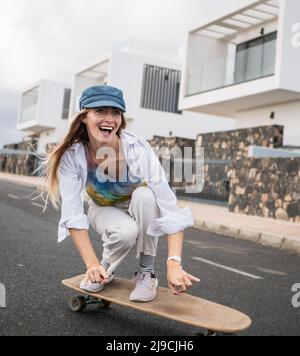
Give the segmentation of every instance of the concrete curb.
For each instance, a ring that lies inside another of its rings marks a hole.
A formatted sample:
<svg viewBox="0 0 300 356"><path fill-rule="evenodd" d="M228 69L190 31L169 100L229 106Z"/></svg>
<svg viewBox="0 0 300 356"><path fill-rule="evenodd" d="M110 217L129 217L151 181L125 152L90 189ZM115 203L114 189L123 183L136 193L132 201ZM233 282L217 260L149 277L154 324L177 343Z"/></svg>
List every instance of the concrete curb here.
<svg viewBox="0 0 300 356"><path fill-rule="evenodd" d="M240 228L235 226L230 226L222 224L214 223L207 221L200 220L196 220L193 227L200 230L209 232L224 236L247 241L279 249L288 252L300 255L300 239L288 237L277 235L272 235L258 232L258 231Z"/></svg>
<svg viewBox="0 0 300 356"><path fill-rule="evenodd" d="M21 185L25 186L34 187L38 188L43 186L43 180L40 178L35 178L35 177L23 180L18 178L18 176L16 177L7 177L0 175L0 181L4 181Z"/></svg>

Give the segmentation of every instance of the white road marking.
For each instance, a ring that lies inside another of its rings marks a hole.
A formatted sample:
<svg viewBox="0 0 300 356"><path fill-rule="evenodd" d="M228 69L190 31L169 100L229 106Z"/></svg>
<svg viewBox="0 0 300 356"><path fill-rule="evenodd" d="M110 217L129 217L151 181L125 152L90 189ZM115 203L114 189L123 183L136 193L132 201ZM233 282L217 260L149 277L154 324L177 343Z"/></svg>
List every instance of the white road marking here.
<svg viewBox="0 0 300 356"><path fill-rule="evenodd" d="M40 204L32 202L31 201L31 205L41 208L44 208L44 206Z"/></svg>
<svg viewBox="0 0 300 356"><path fill-rule="evenodd" d="M268 269L262 268L263 267L253 266L256 268L261 272L275 275L280 276L288 276L288 274L284 272Z"/></svg>
<svg viewBox="0 0 300 356"><path fill-rule="evenodd" d="M219 268L247 277L257 280L261 280L264 278L259 276L258 276L247 273L230 267L220 264L214 262L201 258L197 257L193 257L194 260L197 260L202 262Z"/></svg>
<svg viewBox="0 0 300 356"><path fill-rule="evenodd" d="M15 195L9 194L8 197L9 197L16 200L20 200L20 197L19 197Z"/></svg>

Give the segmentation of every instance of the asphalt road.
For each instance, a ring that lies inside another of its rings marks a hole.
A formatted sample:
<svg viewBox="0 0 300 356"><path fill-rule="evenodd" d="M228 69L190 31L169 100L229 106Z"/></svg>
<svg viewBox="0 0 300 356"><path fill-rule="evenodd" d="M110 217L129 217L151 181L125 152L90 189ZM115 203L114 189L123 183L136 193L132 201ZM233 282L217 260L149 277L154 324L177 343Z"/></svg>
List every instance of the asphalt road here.
<svg viewBox="0 0 300 356"><path fill-rule="evenodd" d="M85 312L79 314L71 312L68 307L68 298L74 294L61 285L61 280L86 271L70 239L57 245L57 225L60 215L52 209L42 212L40 199L32 201L33 188L8 183L0 181L0 283L6 286L6 309L0 308L0 335L50 335L149 336L185 336L194 335L199 332L196 328L114 305L107 309L102 309L92 306ZM191 294L233 307L249 315L253 321L251 328L240 335L300 335L300 308L292 307L292 286L296 283L300 283L300 258L271 248L208 233L193 229L188 229L185 234L184 257L184 268L201 279L201 283L193 286ZM161 238L157 260L157 274L161 286L167 286L165 266L167 251L166 238ZM118 276L130 278L135 270L134 254L131 253L118 272ZM96 234L92 232L91 236L100 257L102 244Z"/></svg>

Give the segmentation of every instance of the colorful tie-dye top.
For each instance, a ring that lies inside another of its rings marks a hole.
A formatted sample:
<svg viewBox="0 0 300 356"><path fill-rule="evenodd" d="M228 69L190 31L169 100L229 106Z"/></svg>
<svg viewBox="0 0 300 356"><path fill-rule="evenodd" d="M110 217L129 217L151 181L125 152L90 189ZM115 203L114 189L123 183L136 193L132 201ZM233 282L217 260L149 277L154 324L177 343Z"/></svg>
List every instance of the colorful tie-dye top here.
<svg viewBox="0 0 300 356"><path fill-rule="evenodd" d="M138 187L143 186L147 186L147 183L140 180L133 182L129 181L128 166L124 176L120 179L112 181L111 182L108 178L105 182L101 182L97 177L101 176L102 177L108 177L103 172L91 158L89 154L87 146L85 146L85 152L87 164L87 176L86 191L89 196L93 201L96 204L100 206L112 206L118 203L129 201L134 190Z"/></svg>

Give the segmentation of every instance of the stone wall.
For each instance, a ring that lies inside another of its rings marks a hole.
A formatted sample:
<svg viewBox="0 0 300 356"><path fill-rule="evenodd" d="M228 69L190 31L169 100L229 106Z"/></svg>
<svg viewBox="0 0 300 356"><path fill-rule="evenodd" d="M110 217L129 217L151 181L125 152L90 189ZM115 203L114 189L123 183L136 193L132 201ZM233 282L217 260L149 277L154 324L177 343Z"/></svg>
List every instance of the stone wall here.
<svg viewBox="0 0 300 356"><path fill-rule="evenodd" d="M24 175L32 175L38 164L38 158L31 154L12 155L14 154L0 154L0 171L8 173ZM28 141L14 144L5 145L4 148L9 149L17 150L21 150L31 152L37 148L37 141L35 140Z"/></svg>
<svg viewBox="0 0 300 356"><path fill-rule="evenodd" d="M248 157L248 147L252 145L261 146L271 148L278 148L283 146L283 134L284 130L283 126L266 126L250 128L235 130L202 134L197 136L196 143L196 147L205 147L205 159L233 160Z"/></svg>
<svg viewBox="0 0 300 356"><path fill-rule="evenodd" d="M228 175L232 164L237 160L248 157L248 148L252 145L274 148L282 147L283 143L283 134L284 128L281 126L266 126L227 131L202 134L197 136L196 147L204 147L204 154L206 163L205 168L205 180L204 189L200 196L204 199L209 199L223 201L228 201L230 194L230 183Z"/></svg>
<svg viewBox="0 0 300 356"><path fill-rule="evenodd" d="M153 139L149 140L148 141L152 147L159 147L159 148L163 147L167 147L171 149L177 146L183 150L184 147L192 147L193 151L193 158L195 158L195 140L191 139L184 138L178 137L169 137L157 136L153 136Z"/></svg>
<svg viewBox="0 0 300 356"><path fill-rule="evenodd" d="M222 201L229 201L229 210L233 212L282 220L300 223L300 158L248 158L248 147L252 145L273 148L283 147L283 127L276 125L204 134L198 135L194 147L205 147L205 182L203 192L192 196L197 198ZM192 145L194 141L180 138L167 138L156 136L148 142L153 146L166 146L170 149L176 145L181 147ZM174 184L171 179L171 186L180 187L177 191L180 196L187 196L184 192L185 181L181 186Z"/></svg>
<svg viewBox="0 0 300 356"><path fill-rule="evenodd" d="M229 210L232 212L271 218L300 223L300 158L246 158L248 159L238 160L233 162L231 171L229 173L231 183L231 192L229 200Z"/></svg>

